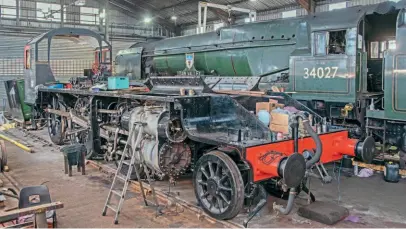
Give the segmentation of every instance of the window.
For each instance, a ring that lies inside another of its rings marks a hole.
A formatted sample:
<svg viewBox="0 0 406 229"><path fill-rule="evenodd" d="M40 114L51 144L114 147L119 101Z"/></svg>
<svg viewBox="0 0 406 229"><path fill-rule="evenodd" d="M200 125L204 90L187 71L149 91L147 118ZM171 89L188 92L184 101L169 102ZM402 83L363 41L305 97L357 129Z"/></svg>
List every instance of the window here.
<svg viewBox="0 0 406 229"><path fill-rule="evenodd" d="M396 40L390 40L388 41L375 41L370 43L370 58L373 59L379 59L384 57L384 52L389 49L394 50L392 49L396 49Z"/></svg>
<svg viewBox="0 0 406 229"><path fill-rule="evenodd" d="M99 14L99 10L98 8L84 7L80 7L80 23L85 24L99 24L99 19L100 21Z"/></svg>
<svg viewBox="0 0 406 229"><path fill-rule="evenodd" d="M328 33L326 32L316 32L315 34L314 32L315 44L315 55L326 55L326 51L327 37Z"/></svg>
<svg viewBox="0 0 406 229"><path fill-rule="evenodd" d="M36 16L37 20L42 20L57 21L61 21L61 6L60 4L56 4L48 3L37 2L36 5L37 10L36 12Z"/></svg>
<svg viewBox="0 0 406 229"><path fill-rule="evenodd" d="M1 12L1 17L4 18L16 18L16 0L0 0Z"/></svg>
<svg viewBox="0 0 406 229"><path fill-rule="evenodd" d="M339 2L341 3L337 3L329 4L329 11L335 10L338 9L342 9L347 7L347 2Z"/></svg>
<svg viewBox="0 0 406 229"><path fill-rule="evenodd" d="M320 32L315 32L314 35L314 54L317 55L345 54L346 52L346 30L338 30L340 31Z"/></svg>
<svg viewBox="0 0 406 229"><path fill-rule="evenodd" d="M282 18L286 18L295 17L297 16L297 10L290 10L292 11L288 11L282 12Z"/></svg>
<svg viewBox="0 0 406 229"><path fill-rule="evenodd" d="M392 50L395 50L396 48L396 40L392 40L388 41L389 45L388 43L388 48Z"/></svg>
<svg viewBox="0 0 406 229"><path fill-rule="evenodd" d="M329 34L328 53L331 54L345 54L346 48L346 30L341 30L337 31L330 31Z"/></svg>
<svg viewBox="0 0 406 229"><path fill-rule="evenodd" d="M380 47L379 58L383 58L384 54L384 52L387 48L387 42L385 41L383 42L381 42L380 45L381 45Z"/></svg>
<svg viewBox="0 0 406 229"><path fill-rule="evenodd" d="M370 54L372 59L380 58L379 57L379 42L377 41L373 41L375 42L371 42L370 45L371 49L370 47Z"/></svg>

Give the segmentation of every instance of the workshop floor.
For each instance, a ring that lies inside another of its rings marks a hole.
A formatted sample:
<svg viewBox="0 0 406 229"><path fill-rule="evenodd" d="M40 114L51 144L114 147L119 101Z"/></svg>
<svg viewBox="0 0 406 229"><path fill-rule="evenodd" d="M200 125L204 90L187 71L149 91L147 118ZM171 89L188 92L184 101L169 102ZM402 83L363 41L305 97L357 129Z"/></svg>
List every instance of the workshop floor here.
<svg viewBox="0 0 406 229"><path fill-rule="evenodd" d="M8 158L8 162L10 169L6 176L11 177L11 181L1 175L6 187L10 187L10 183L16 182L18 187L39 185L45 182L49 189L53 201L60 201L64 203L64 208L57 211L58 221L58 227L66 228L85 227L99 228L102 227L117 227L121 228L144 227L152 227L156 228L171 227L191 227L195 228L200 227L204 228L209 227L221 227L223 226L205 220L199 221L196 215L185 211L177 215L166 215L155 217L155 209L150 207L145 207L138 197L138 194L127 192L128 196L133 197L126 201L120 215L118 225L113 225L113 213L109 211L105 217L100 216L111 184L106 175L91 167L87 166L87 175L83 176L74 170L72 178L65 175L63 168L63 158L61 153L51 147L44 147L43 150L32 153L25 152L13 145L7 143ZM8 208L16 206L16 201L11 201L6 203Z"/></svg>
<svg viewBox="0 0 406 229"><path fill-rule="evenodd" d="M59 227L222 227L222 225L208 220L198 220L196 214L186 210L176 215L166 215L155 217L155 211L149 207L145 207L136 193L131 193L131 198L125 202L120 219L119 225L114 225L112 211L106 217L100 216L110 185L110 181L106 175L91 166L87 166L87 175L83 176L74 171L72 178L65 175L63 169L63 156L54 146L43 146L39 143L34 145L35 153L25 152L13 145L7 143L8 155L8 161L11 171L6 174L17 186L21 187L46 183L50 190L52 199L56 201L61 201L65 204L63 209L58 210ZM342 221L333 227L406 227L406 203L405 199L406 183L405 179L395 184L385 182L382 178L382 174L376 173L370 178L346 177L342 172L338 183L336 178L331 184L323 184L316 179L312 179L310 188L315 194L318 201L333 201L349 209L350 215L359 222ZM255 217L249 227L326 227L326 225L305 219L297 215L296 209L288 216L280 216L272 213L271 201L277 199L270 197L269 205L260 213L260 217ZM180 196L191 203L195 202L192 191L190 181L183 181L178 187L174 187L172 191L179 191ZM6 186L10 185L10 181L1 176ZM240 215L234 221L238 223L243 219ZM161 189L165 190L168 186L161 183ZM305 202L302 198L297 202ZM6 206L12 205L16 203L12 202Z"/></svg>

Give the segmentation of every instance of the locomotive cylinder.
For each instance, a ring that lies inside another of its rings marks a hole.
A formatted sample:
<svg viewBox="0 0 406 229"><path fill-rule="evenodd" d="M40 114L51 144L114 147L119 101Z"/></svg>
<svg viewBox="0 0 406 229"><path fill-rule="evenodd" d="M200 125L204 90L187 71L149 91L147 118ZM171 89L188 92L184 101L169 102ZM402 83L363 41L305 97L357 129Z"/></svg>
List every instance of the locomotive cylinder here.
<svg viewBox="0 0 406 229"><path fill-rule="evenodd" d="M157 136L158 130L159 121L162 116L164 112L164 107L146 107L140 106L135 108L130 111L124 112L121 119L121 127L127 131L131 131L133 127L135 127L135 123L143 123L143 132L152 136ZM136 136L136 134L133 135Z"/></svg>

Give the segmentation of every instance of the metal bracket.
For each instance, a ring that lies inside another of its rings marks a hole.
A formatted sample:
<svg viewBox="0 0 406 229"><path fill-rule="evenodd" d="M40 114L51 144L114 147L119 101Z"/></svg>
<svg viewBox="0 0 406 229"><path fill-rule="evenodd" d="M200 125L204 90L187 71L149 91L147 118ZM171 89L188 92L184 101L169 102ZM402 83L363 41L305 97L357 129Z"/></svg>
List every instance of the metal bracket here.
<svg viewBox="0 0 406 229"><path fill-rule="evenodd" d="M250 14L249 15L249 21L252 22L256 21L257 14L256 11L251 10L237 7L234 7L230 5L223 5L206 2L199 2L198 5L198 25L197 32L198 34L207 32L206 31L207 17L207 11L208 7L220 9L224 10L228 12L235 11L241 12ZM202 8L203 10L203 21L202 18Z"/></svg>

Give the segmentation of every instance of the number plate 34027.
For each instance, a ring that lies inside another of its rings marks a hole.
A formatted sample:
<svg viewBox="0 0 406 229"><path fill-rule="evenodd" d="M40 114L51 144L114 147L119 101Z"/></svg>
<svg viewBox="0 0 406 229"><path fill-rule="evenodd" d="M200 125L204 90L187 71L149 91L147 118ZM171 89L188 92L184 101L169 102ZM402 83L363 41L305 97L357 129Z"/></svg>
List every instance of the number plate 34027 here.
<svg viewBox="0 0 406 229"><path fill-rule="evenodd" d="M338 67L317 67L312 68L304 68L304 79L314 78L315 80L316 78L323 79L332 79L336 77L337 76L338 68Z"/></svg>

